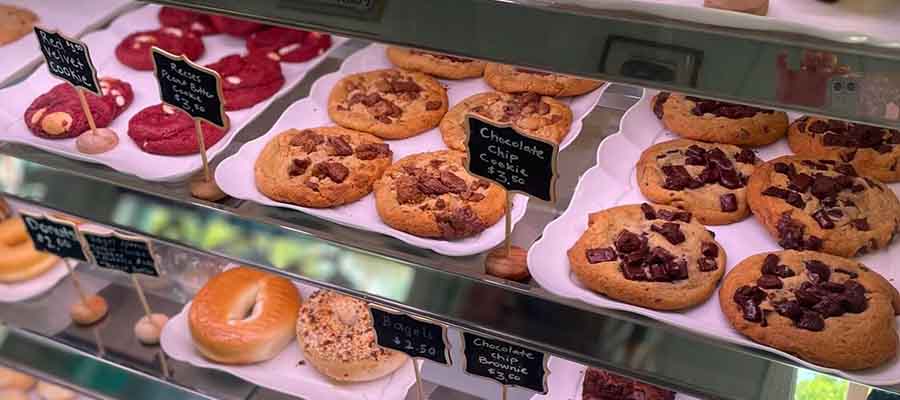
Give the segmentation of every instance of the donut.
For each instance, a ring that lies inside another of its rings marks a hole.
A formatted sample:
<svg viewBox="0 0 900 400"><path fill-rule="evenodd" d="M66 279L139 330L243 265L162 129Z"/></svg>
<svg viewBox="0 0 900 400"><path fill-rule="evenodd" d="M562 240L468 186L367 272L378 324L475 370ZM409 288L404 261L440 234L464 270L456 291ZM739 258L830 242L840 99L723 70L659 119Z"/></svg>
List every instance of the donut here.
<svg viewBox="0 0 900 400"><path fill-rule="evenodd" d="M268 360L280 353L292 341L301 299L298 290L289 279L247 267L237 267L224 272L212 278L199 292L191 304L189 314L189 324L192 337L197 350L205 357L216 362L226 364L250 364Z"/></svg>
<svg viewBox="0 0 900 400"><path fill-rule="evenodd" d="M36 380L31 376L10 368L0 367L0 389L7 390L17 390L26 391L31 389L36 384Z"/></svg>
<svg viewBox="0 0 900 400"><path fill-rule="evenodd" d="M17 217L0 222L0 283L15 283L28 280L47 272L59 262L59 258L50 254L37 251L26 230L23 220Z"/></svg>
<svg viewBox="0 0 900 400"><path fill-rule="evenodd" d="M101 320L108 312L108 305L104 298L98 295L92 295L87 297L86 301L79 301L70 307L70 316L74 322L80 325L91 325Z"/></svg>
<svg viewBox="0 0 900 400"><path fill-rule="evenodd" d="M42 381L37 384L36 392L43 400L74 400L76 397L76 393L70 390L60 386L43 381Z"/></svg>
<svg viewBox="0 0 900 400"><path fill-rule="evenodd" d="M298 342L307 362L311 364L316 370L334 380L341 382L361 382L375 380L390 374L402 366L409 359L406 354L378 346L372 323L372 319L365 302L330 291L317 291L301 306L297 326L297 334Z"/></svg>

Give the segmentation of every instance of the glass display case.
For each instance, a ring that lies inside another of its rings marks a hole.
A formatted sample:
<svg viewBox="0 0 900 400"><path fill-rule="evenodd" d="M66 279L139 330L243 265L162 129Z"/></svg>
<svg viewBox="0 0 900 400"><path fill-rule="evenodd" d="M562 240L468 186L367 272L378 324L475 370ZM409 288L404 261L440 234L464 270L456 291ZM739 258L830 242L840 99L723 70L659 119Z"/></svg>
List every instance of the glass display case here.
<svg viewBox="0 0 900 400"><path fill-rule="evenodd" d="M896 315L900 310L895 273L900 251L894 237L900 230L900 28L900 6L894 0L486 0L96 1L89 5L53 0L0 2L0 92L0 191L14 212L0 212L0 322L0 396L43 396L34 385L16 386L13 369L70 389L56 398L211 399L637 399L857 399L900 393ZM46 49L34 26L87 46L96 93L61 80L60 64L79 62ZM385 339L391 323L378 324L376 310L411 325L438 327L431 353ZM17 223L24 215L72 228L74 242L87 249L81 260L43 242L38 222ZM346 348L360 343L373 351L362 382L348 382L318 356L349 369ZM252 351L223 339L262 315L281 322L255 328L272 338ZM105 266L98 240L118 237L147 245L147 258L121 250ZM257 283L270 280L288 285L288 316L275 313ZM82 325L69 311L92 295L106 300L107 316ZM158 344L143 344L137 323L154 312L168 316ZM341 330L334 340L312 343L305 333L329 322ZM32 244L66 258L38 268ZM309 317L324 301L344 302L325 317ZM384 361L405 352L415 360ZM434 362L444 346L449 363Z"/></svg>

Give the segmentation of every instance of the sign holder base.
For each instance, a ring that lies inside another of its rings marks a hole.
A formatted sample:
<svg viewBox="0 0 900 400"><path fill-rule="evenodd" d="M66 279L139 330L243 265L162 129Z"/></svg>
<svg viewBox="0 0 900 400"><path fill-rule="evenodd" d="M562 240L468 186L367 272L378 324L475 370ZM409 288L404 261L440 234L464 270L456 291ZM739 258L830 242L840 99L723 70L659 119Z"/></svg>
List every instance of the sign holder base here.
<svg viewBox="0 0 900 400"><path fill-rule="evenodd" d="M73 285L79 297L84 304L88 304L88 296L81 285L80 281L71 261L67 258L62 258L72 280ZM98 327L95 323L92 330L97 348L98 356L102 358L105 356L105 348L102 342Z"/></svg>
<svg viewBox="0 0 900 400"><path fill-rule="evenodd" d="M511 213L512 205L512 192L507 192L505 223L505 242L503 247L498 247L492 250L487 256L485 260L485 272L490 275L503 279L518 281L527 281L530 277L527 265L527 251L521 247L512 245L511 241L512 221Z"/></svg>
<svg viewBox="0 0 900 400"><path fill-rule="evenodd" d="M413 358L413 365L415 373L417 392L417 400L425 400L424 392L423 387L420 370L420 365Z"/></svg>
<svg viewBox="0 0 900 400"><path fill-rule="evenodd" d="M153 319L152 316L153 314L148 301L140 284L135 274L129 274L137 293L143 309L145 313L145 318L152 323ZM161 367L164 377L169 378L170 376L169 370L164 352L160 351L160 359Z"/></svg>
<svg viewBox="0 0 900 400"><path fill-rule="evenodd" d="M195 117L195 131L200 150L203 166L203 174L194 176L190 183L190 188L192 196L199 199L215 202L223 199L227 196L215 182L207 156L207 151L204 138L202 133L201 120Z"/></svg>

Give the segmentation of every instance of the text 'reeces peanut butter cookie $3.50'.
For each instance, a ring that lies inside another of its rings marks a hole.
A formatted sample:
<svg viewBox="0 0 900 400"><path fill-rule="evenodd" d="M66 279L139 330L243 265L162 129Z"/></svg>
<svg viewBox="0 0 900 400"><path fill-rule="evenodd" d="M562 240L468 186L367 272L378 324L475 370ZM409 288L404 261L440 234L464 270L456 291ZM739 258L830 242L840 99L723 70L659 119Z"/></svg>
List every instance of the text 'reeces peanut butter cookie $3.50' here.
<svg viewBox="0 0 900 400"><path fill-rule="evenodd" d="M398 230L422 237L453 240L476 235L498 222L506 211L506 190L496 184L469 174L464 168L466 154L449 150L410 155L394 163L375 184L375 197L378 214L386 224Z"/></svg>
<svg viewBox="0 0 900 400"><path fill-rule="evenodd" d="M713 235L688 212L667 206L652 206L645 203L619 206L590 214L588 228L568 252L568 256L572 270L583 285L612 299L657 310L675 310L684 309L704 302L712 295L725 270L726 255L724 250L715 240Z"/></svg>
<svg viewBox="0 0 900 400"><path fill-rule="evenodd" d="M338 124L347 128L371 133L384 139L400 139L414 136L437 126L448 109L448 100L446 91L437 80L425 74L397 69L385 69L354 74L345 77L338 82L331 91L328 104L328 115Z"/></svg>
<svg viewBox="0 0 900 400"><path fill-rule="evenodd" d="M866 176L860 176L852 165L833 159L822 159L793 156L783 156L760 165L751 177L747 188L749 205L755 216L784 249L814 250L846 257L852 257L887 246L893 239L900 226L900 202L894 192L881 182Z"/></svg>
<svg viewBox="0 0 900 400"><path fill-rule="evenodd" d="M895 315L900 306L900 298L895 288L881 276L860 263L844 258L817 252L788 250L751 256L734 267L725 278L719 294L720 307L735 330L755 341L795 355L803 359L823 366L848 370L856 370L879 366L895 357L897 346Z"/></svg>

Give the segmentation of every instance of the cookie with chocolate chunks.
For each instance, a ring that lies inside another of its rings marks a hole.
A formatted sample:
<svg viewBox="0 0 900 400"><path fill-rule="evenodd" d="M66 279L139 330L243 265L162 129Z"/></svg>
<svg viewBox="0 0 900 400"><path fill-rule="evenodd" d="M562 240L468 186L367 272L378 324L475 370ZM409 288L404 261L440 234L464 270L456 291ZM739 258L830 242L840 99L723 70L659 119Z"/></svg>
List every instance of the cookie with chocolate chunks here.
<svg viewBox="0 0 900 400"><path fill-rule="evenodd" d="M618 206L590 214L587 229L567 253L572 270L581 283L591 290L618 301L658 310L681 310L703 303L712 295L725 270L726 255L724 250L715 240L713 235L689 212L672 207L644 204Z"/></svg>
<svg viewBox="0 0 900 400"><path fill-rule="evenodd" d="M746 186L748 179L758 165L762 163L752 150L731 145L707 143L684 139L677 139L656 144L645 150L637 164L636 175L641 192L646 198L655 203L668 205L689 211L702 223L708 225L722 225L740 221L751 213L747 203Z"/></svg>
<svg viewBox="0 0 900 400"><path fill-rule="evenodd" d="M762 146L772 143L785 136L788 126L787 114L783 112L695 97L676 93L660 92L651 101L653 111L667 129L682 137L695 140L744 146Z"/></svg>
<svg viewBox="0 0 900 400"><path fill-rule="evenodd" d="M748 201L753 214L784 249L814 250L846 257L852 257L887 246L900 228L900 202L894 192L884 184L870 177L862 175L850 164L834 159L822 159L797 156L783 156L760 165L751 177L748 184Z"/></svg>
<svg viewBox="0 0 900 400"><path fill-rule="evenodd" d="M461 57L447 55L400 47L390 46L386 50L387 58L396 66L405 70L421 72L440 78L449 79L461 79L482 77L486 63L482 61Z"/></svg>
<svg viewBox="0 0 900 400"><path fill-rule="evenodd" d="M572 76L545 72L512 66L504 64L488 63L485 68L484 79L487 84L498 91L510 93L533 92L544 96L563 97L576 96L588 93L602 86L606 82L602 81L580 78Z"/></svg>
<svg viewBox="0 0 900 400"><path fill-rule="evenodd" d="M719 292L719 300L722 311L733 327L751 340L786 352L813 363L826 367L853 370L877 367L894 358L897 351L895 316L900 308L900 295L888 281L862 264L852 260L818 252L789 250L754 255L742 261L728 273Z"/></svg>
<svg viewBox="0 0 900 400"><path fill-rule="evenodd" d="M306 207L323 208L333 207L357 201L372 192L375 181L380 178L391 163L393 154L388 145L374 135L338 127L319 127L304 129L290 129L279 134L266 144L255 163L255 180L257 188L270 199Z"/></svg>
<svg viewBox="0 0 900 400"><path fill-rule="evenodd" d="M529 92L516 94L509 94L498 92L486 92L473 95L454 105L442 120L439 126L444 142L452 150L465 151L467 115L473 113L499 124L509 124L530 135L558 144L562 141L569 132L572 122L572 111L567 105L553 98Z"/></svg>
<svg viewBox="0 0 900 400"><path fill-rule="evenodd" d="M347 128L367 132L386 139L400 139L415 136L437 126L448 109L448 101L446 90L437 80L423 73L406 71L399 69L385 69L347 75L332 88L328 104L328 115L338 124Z"/></svg>
<svg viewBox="0 0 900 400"><path fill-rule="evenodd" d="M835 158L851 164L859 173L871 176L884 182L900 182L900 130L879 127L831 119L827 119L809 116L797 119L791 124L788 134L788 142L792 151L798 155L822 158Z"/></svg>
<svg viewBox="0 0 900 400"><path fill-rule="evenodd" d="M453 151L438 151L407 156L393 164L375 184L375 196L377 212L386 224L398 230L422 237L452 240L470 237L478 234L498 222L506 212L506 191L498 185L471 175L465 169L465 153Z"/></svg>

